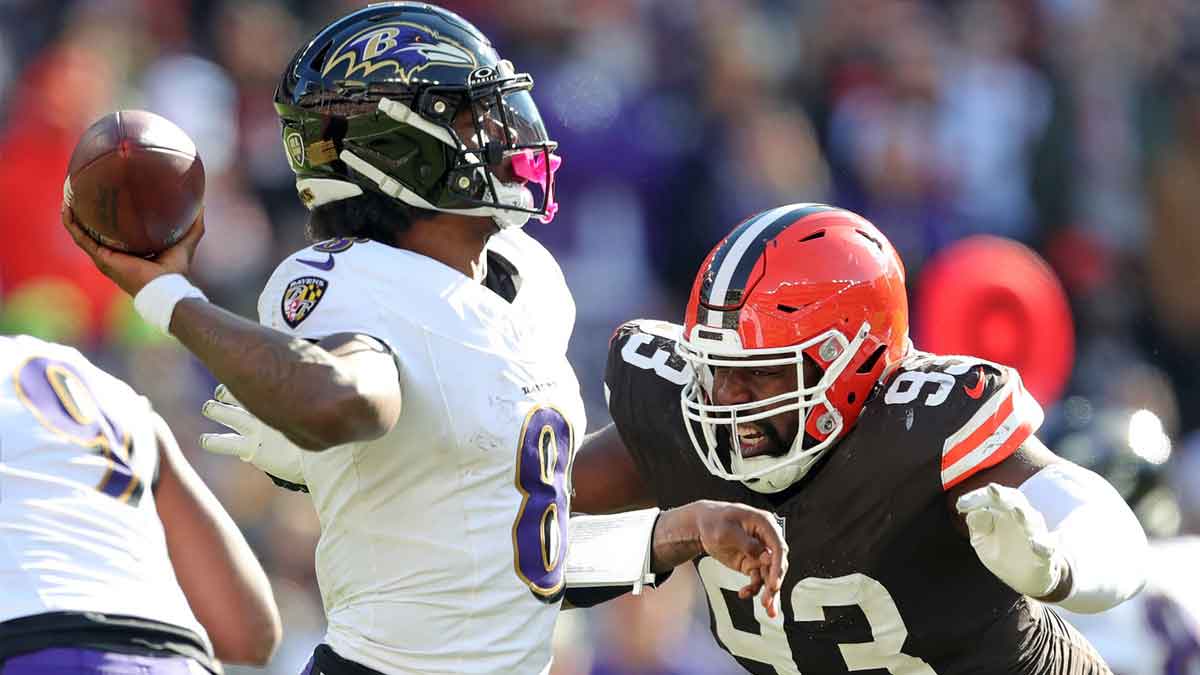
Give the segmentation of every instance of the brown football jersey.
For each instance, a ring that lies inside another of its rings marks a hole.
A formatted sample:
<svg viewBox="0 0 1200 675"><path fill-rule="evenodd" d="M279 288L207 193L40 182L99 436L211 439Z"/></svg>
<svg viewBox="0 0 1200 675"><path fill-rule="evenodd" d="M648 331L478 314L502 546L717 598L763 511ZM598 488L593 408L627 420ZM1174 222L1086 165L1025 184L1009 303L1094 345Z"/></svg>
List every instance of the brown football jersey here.
<svg viewBox="0 0 1200 675"><path fill-rule="evenodd" d="M613 420L639 471L664 509L700 499L716 499L743 503L773 512L782 524L789 550L789 570L781 591L781 615L771 620L758 602L736 596L747 578L706 557L697 560L716 640L750 672L811 675L841 673L940 675L1008 673L1047 675L1090 675L1110 672L1086 641L1048 608L1013 591L982 566L968 540L956 529L945 491L962 480L1010 456L1041 422L1041 408L1025 391L1014 370L970 357L942 357L916 352L891 371L871 395L855 427L797 484L775 496L756 493L742 484L717 478L705 468L692 444L680 410L680 391L691 375L688 364L673 351L679 325L639 320L622 326L612 340L606 371L606 391Z"/></svg>

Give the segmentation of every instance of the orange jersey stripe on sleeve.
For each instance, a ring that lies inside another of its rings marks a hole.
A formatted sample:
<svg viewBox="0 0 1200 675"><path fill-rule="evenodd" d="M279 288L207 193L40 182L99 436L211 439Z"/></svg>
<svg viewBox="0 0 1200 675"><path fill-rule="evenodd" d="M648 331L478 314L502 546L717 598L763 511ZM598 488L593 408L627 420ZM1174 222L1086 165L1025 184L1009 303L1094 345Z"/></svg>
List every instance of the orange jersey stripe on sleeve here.
<svg viewBox="0 0 1200 675"><path fill-rule="evenodd" d="M1032 433L1032 423L1024 422L1014 431L1002 445L979 462L971 466L969 470L958 474L947 481L947 472L943 470L943 490L949 490L962 481L981 470L994 466L1013 454Z"/></svg>
<svg viewBox="0 0 1200 675"><path fill-rule="evenodd" d="M943 452L942 465L943 470L953 465L995 433L1013 412L1013 399L1011 395L1003 396L998 407L995 412L987 416L980 425L965 438L952 446L948 446Z"/></svg>
<svg viewBox="0 0 1200 675"><path fill-rule="evenodd" d="M943 447L941 478L944 489L948 489L981 470L996 465L1015 452L1020 446L1041 424L1044 414L1040 406L1025 389L1014 372L1013 378L991 397L963 427L946 439Z"/></svg>

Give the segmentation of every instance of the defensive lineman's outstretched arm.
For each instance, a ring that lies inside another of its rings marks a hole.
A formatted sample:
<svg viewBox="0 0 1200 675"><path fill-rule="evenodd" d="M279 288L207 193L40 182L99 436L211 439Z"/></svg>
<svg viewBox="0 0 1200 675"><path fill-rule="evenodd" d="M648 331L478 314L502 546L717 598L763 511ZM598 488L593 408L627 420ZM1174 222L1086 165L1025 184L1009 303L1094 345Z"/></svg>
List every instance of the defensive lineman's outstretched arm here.
<svg viewBox="0 0 1200 675"><path fill-rule="evenodd" d="M769 617L776 617L775 600L779 593L788 568L788 548L779 525L770 513L746 505L712 500L701 500L661 513L652 535L652 571L662 573L703 555L709 555L722 564L749 577L751 581L739 590L739 597L746 599L759 595Z"/></svg>
<svg viewBox="0 0 1200 675"><path fill-rule="evenodd" d="M390 353L381 343L368 336L352 334L333 335L316 344L291 337L235 315L200 298L179 299L169 317L169 331L197 356L247 409L304 449L321 450L345 443L377 438L388 432L399 418L401 399L397 368ZM204 230L203 213L182 241L149 261L100 246L79 228L70 209L63 207L63 223L79 247L92 258L98 269L134 298L151 282L170 275L185 274Z"/></svg>
<svg viewBox="0 0 1200 675"><path fill-rule="evenodd" d="M1059 604L1073 612L1092 613L1107 610L1134 595L1144 583L1147 541L1139 522L1120 495L1104 478L1051 452L1031 434L1014 454L993 466L977 473L947 492L949 507L958 514L960 528L967 534L982 563L1012 589L1045 602Z"/></svg>
<svg viewBox="0 0 1200 675"><path fill-rule="evenodd" d="M704 555L710 556L721 564L746 576L748 582L737 591L743 601L757 595L768 616L774 619L778 614L777 599L788 568L788 549L782 530L772 514L746 505L712 500L701 500L660 512L656 509L630 514L631 519L618 514L600 515L572 515L572 536L583 528L587 542L585 547L572 546L567 554L566 589L566 607L590 607L636 590L632 585L604 585L596 583L591 556L609 557L611 550L623 548L623 542L649 539L647 569L656 574L661 582L677 566ZM586 583L580 584L572 568L585 569Z"/></svg>
<svg viewBox="0 0 1200 675"><path fill-rule="evenodd" d="M162 522L169 554L176 577L194 613L210 637L217 657L222 661L260 665L267 663L281 638L281 622L266 574L237 527L184 457L167 425L154 414L159 447L160 469L154 493L157 512Z"/></svg>

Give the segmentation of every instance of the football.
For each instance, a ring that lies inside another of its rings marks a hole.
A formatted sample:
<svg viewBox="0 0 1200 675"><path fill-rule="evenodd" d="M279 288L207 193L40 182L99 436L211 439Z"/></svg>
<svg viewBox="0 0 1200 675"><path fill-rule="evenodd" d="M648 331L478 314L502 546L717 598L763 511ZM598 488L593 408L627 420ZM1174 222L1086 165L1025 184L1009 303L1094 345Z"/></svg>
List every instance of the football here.
<svg viewBox="0 0 1200 675"><path fill-rule="evenodd" d="M205 187L205 175L202 162L190 137L171 121L148 111L126 110L108 114L89 127L73 150L64 187L64 201L73 210L76 220L93 239L109 248L140 256L152 256L175 244L185 235L201 209Z"/></svg>

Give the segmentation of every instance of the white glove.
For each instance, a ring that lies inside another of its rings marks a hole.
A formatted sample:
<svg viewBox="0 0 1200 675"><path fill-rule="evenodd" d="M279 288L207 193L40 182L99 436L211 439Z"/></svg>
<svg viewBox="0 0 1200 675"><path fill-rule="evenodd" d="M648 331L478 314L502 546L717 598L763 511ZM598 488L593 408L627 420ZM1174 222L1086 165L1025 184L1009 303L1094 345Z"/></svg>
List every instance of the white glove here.
<svg viewBox="0 0 1200 675"><path fill-rule="evenodd" d="M222 434L210 433L202 434L200 438L200 448L213 453L235 456L256 466L267 473L291 483L305 484L301 458L304 450L294 444L279 432L264 423L241 406L224 385L219 385L214 392L215 400L208 400L202 407L202 414L207 418L231 429L235 432Z"/></svg>
<svg viewBox="0 0 1200 675"><path fill-rule="evenodd" d="M1067 561L1058 549L1055 537L1048 529L1044 517L1028 500L1020 490L993 483L963 495L956 503L957 510L965 515L971 543L981 561L995 576L1018 592L1036 598L1044 597L1057 587L1067 569Z"/></svg>

